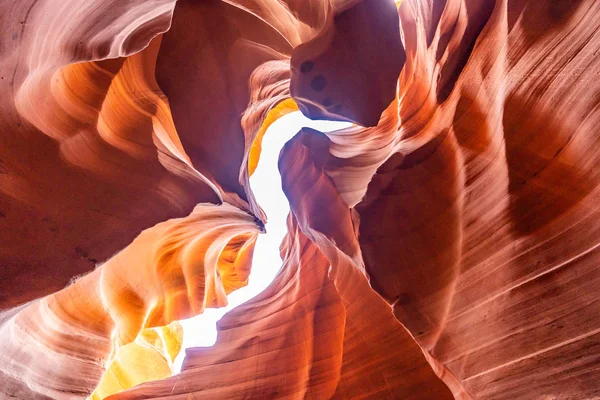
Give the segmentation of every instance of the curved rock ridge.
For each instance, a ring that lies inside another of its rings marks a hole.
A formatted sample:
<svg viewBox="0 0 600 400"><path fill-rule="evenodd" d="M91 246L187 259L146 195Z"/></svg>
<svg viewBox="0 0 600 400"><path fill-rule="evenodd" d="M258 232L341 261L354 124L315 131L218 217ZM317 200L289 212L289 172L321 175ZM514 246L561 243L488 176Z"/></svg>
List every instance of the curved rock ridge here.
<svg viewBox="0 0 600 400"><path fill-rule="evenodd" d="M0 230L11 235L0 243L0 393L22 399L78 399L90 395L126 346L148 340L165 369L103 392L113 399L182 398L328 398L589 399L599 397L598 214L598 122L600 4L593 0L402 0L351 0L104 1L76 4L54 0L0 2L0 87L7 96L0 103ZM217 343L210 348L188 350L183 373L113 393L144 380L165 378L176 342L160 347L151 330L226 303L226 294L245 284L254 241L265 218L248 185L266 128L276 117L297 108L312 117L354 121L354 127L327 134L305 129L283 149L278 166L292 211L281 250L285 265L271 287L221 319ZM133 378L138 355L125 360Z"/></svg>
<svg viewBox="0 0 600 400"><path fill-rule="evenodd" d="M290 233L283 243L282 252L285 261L280 274L270 286L257 297L226 314L218 324L219 334L217 343L211 348L188 349L183 372L167 380L150 382L108 399L140 399L161 398L184 399L190 396L213 398L239 397L260 398L361 398L451 398L451 394L433 373L420 350L401 325L396 322L385 304L368 286L364 279L360 289L354 286L354 298L347 298L341 294L328 276L329 262L313 243L302 234L294 219L290 217L288 224ZM364 326L370 324L383 329L364 330ZM277 373L273 373L272 365L278 365Z"/></svg>
<svg viewBox="0 0 600 400"><path fill-rule="evenodd" d="M86 36L75 42L67 33L76 18L54 3L37 2L13 7L2 13L2 27L14 26L11 43L3 42L0 82L8 96L1 106L0 123L7 134L2 135L1 218L2 231L11 232L11 240L3 241L1 254L0 307L7 308L62 289L72 277L88 272L128 244L144 229L169 218L186 216L198 202L220 202L215 185L189 166L172 122L167 102L154 81L154 64L160 41L131 57L85 62L97 56L92 44L96 43ZM130 24L142 23L151 31L160 26L167 29L162 17L144 22L160 8L151 3L130 9L108 3L97 8L79 10L80 26L86 34L94 34L114 48L121 48L126 37L112 38L110 32L125 34ZM150 38L143 34L138 41L128 40L127 52L103 55L115 57L147 47ZM56 9L63 12L64 22L52 24L50 18L61 16L43 10ZM42 38L52 39L56 46L43 47ZM110 20L110 26L105 19L114 12L124 14ZM27 249L36 247L35 255ZM42 273L47 279L37 279Z"/></svg>
<svg viewBox="0 0 600 400"><path fill-rule="evenodd" d="M180 322L174 322L166 326L158 328L147 328L140 333L134 342L129 343L119 348L116 353L112 362L108 366L97 387L89 398L91 400L101 400L112 394L120 392L143 382L166 378L173 374L173 363L181 348L184 333Z"/></svg>
<svg viewBox="0 0 600 400"><path fill-rule="evenodd" d="M555 3L449 2L437 18L434 9L424 10L412 2L403 2L400 12L408 59L399 81L398 102L385 111L378 127L367 130L356 128L328 134L333 143L324 167L349 205L363 197L356 209L360 217L359 239L361 251L372 287L393 306L396 317L406 326L424 350L433 367L459 398L537 398L542 395L585 399L598 397L599 389L595 376L600 360L592 349L597 348L597 302L589 290L598 280L594 255L598 240L594 219L598 175L595 131L591 127L597 117L597 86L593 76L598 69L597 48L598 7L594 2ZM432 33L414 23L441 18ZM371 180L365 197L352 195L351 188L364 189L358 182ZM367 168L380 167L372 178ZM548 111L560 105L558 114ZM556 71L571 71L567 77Z"/></svg>
<svg viewBox="0 0 600 400"><path fill-rule="evenodd" d="M241 262L231 262L228 252L233 248L240 248L240 234L252 242L260 229L254 217L236 207L225 203L221 205L199 204L188 217L166 221L144 231L127 247L91 273L79 279L61 291L36 301L24 308L8 315L0 328L3 339L0 354L0 368L4 394L21 398L81 398L91 393L98 383L106 364L113 360L111 353L134 341L145 328L158 327L201 313L204 308L225 306L227 292L245 285L249 269L247 264L252 255L239 257Z"/></svg>
<svg viewBox="0 0 600 400"><path fill-rule="evenodd" d="M594 220L598 183L596 132L598 82L593 78L600 67L597 56L599 6L594 2L496 2L447 3L428 51L437 54L439 77L425 92L435 95L434 107L410 114L413 83L407 82L409 61L401 76L400 118L402 123L397 154L387 159L370 182L365 199L356 207L361 219L359 241L372 287L393 305L394 313L432 358L432 364L458 379L460 388L447 381L456 395L487 399L552 397L585 399L598 397L600 388L594 377L599 366L597 300L591 288L598 283L596 248L599 238ZM433 60L410 48L406 39L408 59ZM410 27L402 13L410 12L411 1L400 7L403 30ZM400 221L384 228L380 220ZM414 146L429 137L427 144ZM445 24L456 20L454 28Z"/></svg>
<svg viewBox="0 0 600 400"><path fill-rule="evenodd" d="M196 203L228 201L261 217L260 209L246 187L247 177L234 150L250 144L268 110L289 96L289 59L294 46L319 36L341 6L347 11L357 4L317 2L305 13L296 14L299 41L279 36L261 17L247 12L241 4L179 2L172 28L164 38L156 36L170 28L174 2L88 4L86 8L50 1L18 2L2 13L3 30L13 31L10 44L3 42L2 77L13 97L2 105L2 125L15 130L3 139L2 169L3 223L16 228L15 235L24 239L2 247L3 279L3 308L13 306L60 289L72 278L91 270L105 259L110 260L66 289L21 308L6 312L3 330L12 332L4 343L5 364L2 368L5 392L27 397L79 397L90 392L106 364L148 327L198 313L206 306L224 305L224 294L244 284L254 235L234 237L228 243L217 241L211 244L220 258L219 284L210 276L191 277L190 288L181 289L179 260L172 265L168 259L139 260L129 273L126 264L157 239L147 230L114 258L109 257L130 242L143 229L163 220L186 215ZM191 97L179 104L176 86L171 88L168 77L183 75L168 62L189 58L191 46L180 48L172 44L194 40L194 32L186 31L185 18L195 14L206 18L202 28L217 46L200 62L206 69L202 81L186 83L186 90L205 92L201 98L211 100L201 114L203 144L196 146L197 130L188 131L184 117ZM247 135L229 141L231 129L220 121L240 122L243 109ZM52 371L49 362L33 365L33 354L27 354L36 346L54 355ZM19 349L20 330L46 332L33 338L31 350ZM221 91L208 67L234 72L223 76L224 84L235 92ZM160 293L146 292L149 279L168 286ZM23 256L28 243L47 243L38 253ZM211 116L231 113L230 105L236 106L238 111L210 126ZM228 152L228 164L221 165L209 156ZM231 70L228 66L239 55L248 65ZM218 45L227 41L221 26L230 27L231 48ZM72 373L74 362L65 361L73 356L80 360L77 373ZM42 270L49 273L48 280L35 279ZM238 102L221 101L230 95ZM203 88L213 89L213 100ZM127 279L136 278L133 290ZM252 233L258 224L253 220ZM206 226L198 231L208 233Z"/></svg>

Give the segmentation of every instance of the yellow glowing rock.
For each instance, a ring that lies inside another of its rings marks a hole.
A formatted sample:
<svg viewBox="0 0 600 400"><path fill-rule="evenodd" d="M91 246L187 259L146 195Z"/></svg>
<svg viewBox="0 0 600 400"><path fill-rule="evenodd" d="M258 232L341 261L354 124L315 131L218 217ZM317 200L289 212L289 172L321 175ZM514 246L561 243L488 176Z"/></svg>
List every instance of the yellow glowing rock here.
<svg viewBox="0 0 600 400"><path fill-rule="evenodd" d="M249 175L252 175L257 167L262 147L262 140L266 131L271 125L274 122L279 118L285 115L298 110L298 106L292 98L288 98L269 111L254 140L250 149L248 164L248 171Z"/></svg>
<svg viewBox="0 0 600 400"><path fill-rule="evenodd" d="M183 338L183 329L177 321L166 326L157 328L150 328L143 331L135 341L119 348L115 358L110 364L107 369L94 393L90 396L90 400L101 400L108 396L130 388L141 383L169 377L173 372L172 363L181 349Z"/></svg>

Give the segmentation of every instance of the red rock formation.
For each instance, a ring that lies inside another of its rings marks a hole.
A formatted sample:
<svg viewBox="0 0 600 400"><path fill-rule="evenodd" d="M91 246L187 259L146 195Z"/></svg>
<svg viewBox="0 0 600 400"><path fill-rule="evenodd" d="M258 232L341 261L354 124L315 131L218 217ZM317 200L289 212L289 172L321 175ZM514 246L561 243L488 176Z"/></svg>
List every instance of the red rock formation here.
<svg viewBox="0 0 600 400"><path fill-rule="evenodd" d="M0 103L0 228L5 235L0 246L0 389L0 394L22 398L81 398L91 393L120 345L132 342L146 327L159 326L224 303L226 293L244 284L253 242L263 216L247 184L266 124L291 109L290 95L308 116L350 120L362 125L325 135L306 129L289 142L280 157L280 171L291 208L289 234L282 245L284 268L268 291L224 317L215 347L189 350L182 374L144 384L110 398L281 398L464 398L505 399L551 398L588 399L600 396L598 273L598 122L600 5L596 1L512 0L403 0L396 11L391 1L264 0L119 2L107 0L82 4L52 0L0 2L0 86L7 95ZM72 277L91 272L61 291Z"/></svg>
<svg viewBox="0 0 600 400"><path fill-rule="evenodd" d="M198 397L215 398L330 398L451 398L450 392L435 376L409 334L396 322L383 301L369 287L363 278L358 285L349 285L341 291L328 275L329 262L320 250L302 234L295 220L289 219L290 233L281 249L286 261L280 274L269 288L256 298L227 314L219 323L219 338L214 347L188 350L183 372L166 380L147 383L131 391L109 398L122 399L174 398L185 399L191 393ZM367 325L378 329L365 329Z"/></svg>
<svg viewBox="0 0 600 400"><path fill-rule="evenodd" d="M186 218L169 220L144 231L127 247L101 266L61 291L35 301L4 322L0 331L4 338L0 346L0 366L5 394L27 398L79 398L91 393L104 371L105 364L111 361L111 353L121 346L131 343L145 328L162 326L201 313L205 307L226 306L226 293L244 285L249 269L237 268L237 276L229 281L231 266L219 262L230 241L238 242L238 236L260 231L254 218L242 210L228 204L219 205L201 204ZM19 384L23 384L35 394L24 395ZM255 237L255 233L245 239L250 242Z"/></svg>

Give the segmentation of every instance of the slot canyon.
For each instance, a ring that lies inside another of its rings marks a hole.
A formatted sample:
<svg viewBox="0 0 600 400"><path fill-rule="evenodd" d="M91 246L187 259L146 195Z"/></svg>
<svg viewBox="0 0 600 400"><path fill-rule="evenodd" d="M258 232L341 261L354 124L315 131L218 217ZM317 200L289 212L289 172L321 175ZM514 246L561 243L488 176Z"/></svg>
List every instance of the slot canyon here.
<svg viewBox="0 0 600 400"><path fill-rule="evenodd" d="M285 399L418 399L430 400L600 399L600 2L593 0L0 0L0 400Z"/></svg>

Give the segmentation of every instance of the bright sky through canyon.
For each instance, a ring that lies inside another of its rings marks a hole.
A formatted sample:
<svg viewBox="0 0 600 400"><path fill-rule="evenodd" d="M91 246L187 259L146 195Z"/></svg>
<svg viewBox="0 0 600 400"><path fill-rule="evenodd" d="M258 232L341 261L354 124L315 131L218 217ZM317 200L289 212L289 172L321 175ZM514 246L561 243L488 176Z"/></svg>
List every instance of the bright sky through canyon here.
<svg viewBox="0 0 600 400"><path fill-rule="evenodd" d="M224 314L259 294L273 281L282 264L279 251L279 247L287 231L286 221L289 210L289 205L286 197L281 188L281 180L277 164L281 148L289 140L303 127L309 127L324 132L329 132L350 126L350 123L333 121L312 121L299 112L294 112L281 117L270 126L265 134L262 145L262 150L257 168L250 179L250 185L256 199L267 215L268 220L266 226L267 234L260 234L255 245L252 270L247 286L235 291L228 296L228 307L216 309L206 309L204 313L193 318L181 321L184 330L183 347L174 364L174 373L180 373L186 348L212 346L217 338L216 323Z"/></svg>

